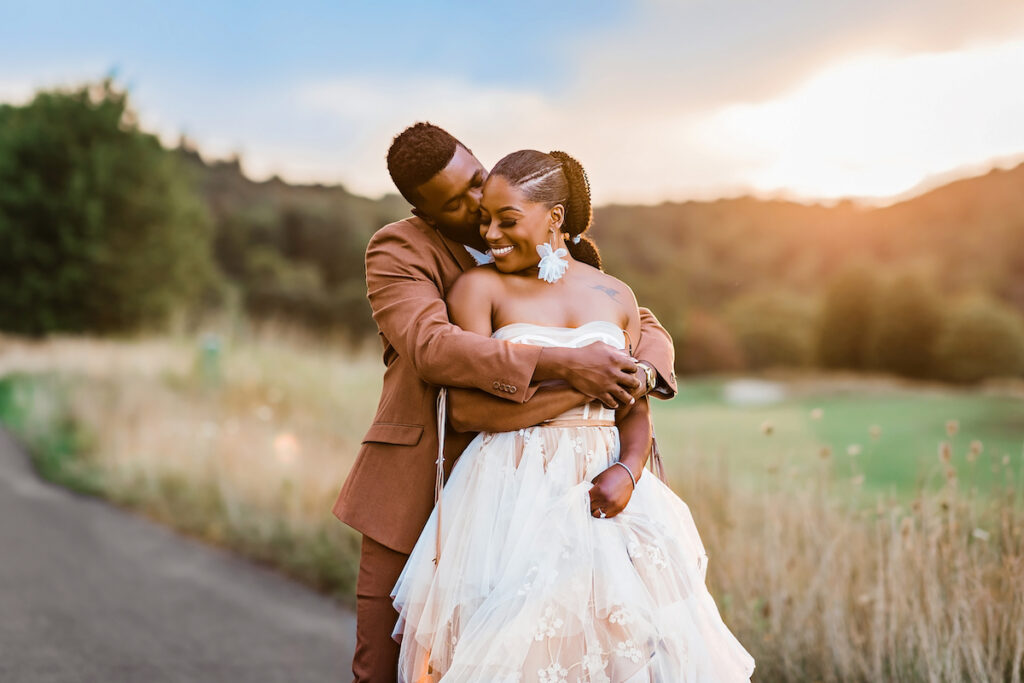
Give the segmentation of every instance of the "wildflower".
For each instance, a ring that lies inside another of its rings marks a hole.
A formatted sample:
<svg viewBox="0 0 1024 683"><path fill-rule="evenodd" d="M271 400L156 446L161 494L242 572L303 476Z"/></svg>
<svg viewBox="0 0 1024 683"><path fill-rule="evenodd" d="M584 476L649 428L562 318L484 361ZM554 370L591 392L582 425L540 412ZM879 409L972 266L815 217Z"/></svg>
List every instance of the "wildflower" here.
<svg viewBox="0 0 1024 683"><path fill-rule="evenodd" d="M958 433L959 429L959 421L954 419L955 420L948 420L945 426L946 432L949 437L953 437Z"/></svg>
<svg viewBox="0 0 1024 683"><path fill-rule="evenodd" d="M983 451L983 445L981 441L977 440L973 440L970 445L969 450L967 457L968 462L974 462L977 458Z"/></svg>
<svg viewBox="0 0 1024 683"><path fill-rule="evenodd" d="M819 457L823 459L827 459L831 457L832 453L832 447L828 445L820 447L819 453Z"/></svg>
<svg viewBox="0 0 1024 683"><path fill-rule="evenodd" d="M972 537L982 541L986 541L989 540L990 536L989 532L983 529L979 528L975 528L971 533Z"/></svg>
<svg viewBox="0 0 1024 683"><path fill-rule="evenodd" d="M760 428L763 434L767 435L771 435L774 430L774 425L770 420L766 420L762 423Z"/></svg>
<svg viewBox="0 0 1024 683"><path fill-rule="evenodd" d="M876 440L880 437L881 433L881 428L878 424L869 426L869 434L871 438Z"/></svg>
<svg viewBox="0 0 1024 683"><path fill-rule="evenodd" d="M820 420L823 416L823 409L819 407L811 410L810 415L811 419L816 420Z"/></svg>
<svg viewBox="0 0 1024 683"><path fill-rule="evenodd" d="M913 529L914 525L913 519L910 517L905 517L901 520L900 529L901 536L905 539L908 537Z"/></svg>
<svg viewBox="0 0 1024 683"><path fill-rule="evenodd" d="M862 450L860 444L850 444L847 448L847 454L852 457L854 457L860 454Z"/></svg>
<svg viewBox="0 0 1024 683"><path fill-rule="evenodd" d="M938 451L940 462L947 464L951 462L952 456L952 449L950 444L946 441L940 442Z"/></svg>

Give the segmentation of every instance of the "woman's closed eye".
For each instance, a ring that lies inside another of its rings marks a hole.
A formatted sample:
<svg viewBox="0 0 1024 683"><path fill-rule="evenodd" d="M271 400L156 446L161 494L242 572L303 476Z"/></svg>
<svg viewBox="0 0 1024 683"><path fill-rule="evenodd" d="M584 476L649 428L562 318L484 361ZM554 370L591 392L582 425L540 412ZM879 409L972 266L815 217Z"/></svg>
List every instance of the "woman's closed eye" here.
<svg viewBox="0 0 1024 683"><path fill-rule="evenodd" d="M506 220L499 223L499 228L510 228L516 225L517 221L513 220Z"/></svg>

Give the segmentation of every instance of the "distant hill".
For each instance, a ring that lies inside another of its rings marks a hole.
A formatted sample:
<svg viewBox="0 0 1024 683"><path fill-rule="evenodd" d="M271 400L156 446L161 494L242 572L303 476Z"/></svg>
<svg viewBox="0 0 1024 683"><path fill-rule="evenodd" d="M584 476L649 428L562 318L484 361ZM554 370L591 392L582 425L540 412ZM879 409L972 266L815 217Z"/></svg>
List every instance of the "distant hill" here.
<svg viewBox="0 0 1024 683"><path fill-rule="evenodd" d="M744 293L779 289L810 293L821 288L838 268L860 258L884 267L918 267L931 274L941 289L948 294L980 287L1024 310L1024 164L1010 170L995 170L983 176L960 180L886 208L865 208L848 201L833 207L743 198L704 202L666 203L656 206L605 206L596 211L594 232L609 270L628 279L642 301L663 300L667 291L679 305L715 309Z"/></svg>
<svg viewBox="0 0 1024 683"><path fill-rule="evenodd" d="M807 358L821 296L836 273L854 262L864 262L883 279L911 270L923 274L944 298L977 290L1024 311L1024 167L956 181L886 208L869 208L850 201L828 206L747 197L643 206L613 205L596 208L593 232L609 271L631 284L641 304L651 308L679 340L685 337L693 311L734 331L749 326L759 317L772 318L793 339L775 340L792 357ZM216 259L227 278L242 294L246 309L255 316L280 316L319 328L341 328L358 337L375 331L365 299L363 255L369 236L382 225L408 215L409 206L397 194L374 200L353 194L341 186L291 185L278 179L255 183L244 176L237 161L205 163L194 151L179 149L192 171L214 221ZM748 333L763 339L764 329Z"/></svg>

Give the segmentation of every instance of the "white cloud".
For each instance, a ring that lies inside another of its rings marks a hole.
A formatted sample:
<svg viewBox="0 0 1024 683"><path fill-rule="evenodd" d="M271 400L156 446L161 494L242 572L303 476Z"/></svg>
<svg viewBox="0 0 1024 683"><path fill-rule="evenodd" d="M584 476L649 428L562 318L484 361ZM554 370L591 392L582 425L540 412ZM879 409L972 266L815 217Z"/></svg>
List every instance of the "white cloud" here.
<svg viewBox="0 0 1024 683"><path fill-rule="evenodd" d="M838 197L846 195L888 196L906 192L930 176L1024 152L1024 93L1017 84L1024 73L1024 41L959 51L905 56L866 55L824 68L813 78L777 98L760 104L727 106L710 117L700 126L704 138L719 140L743 156L735 169L742 181L762 192L786 192L806 197Z"/></svg>

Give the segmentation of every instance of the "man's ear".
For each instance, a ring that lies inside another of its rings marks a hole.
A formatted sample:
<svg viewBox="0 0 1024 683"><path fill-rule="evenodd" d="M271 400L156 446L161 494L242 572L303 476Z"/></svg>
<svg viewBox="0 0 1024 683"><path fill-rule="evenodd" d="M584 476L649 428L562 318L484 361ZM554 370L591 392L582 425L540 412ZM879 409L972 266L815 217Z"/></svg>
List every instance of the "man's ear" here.
<svg viewBox="0 0 1024 683"><path fill-rule="evenodd" d="M425 222L432 227L436 227L436 222L430 217L418 209L413 207L411 211L413 215L419 218Z"/></svg>

